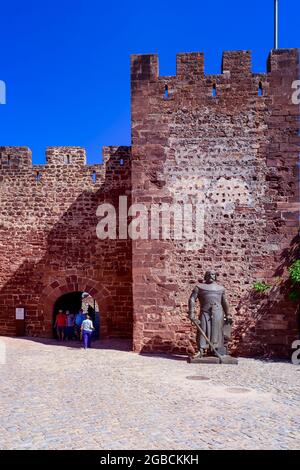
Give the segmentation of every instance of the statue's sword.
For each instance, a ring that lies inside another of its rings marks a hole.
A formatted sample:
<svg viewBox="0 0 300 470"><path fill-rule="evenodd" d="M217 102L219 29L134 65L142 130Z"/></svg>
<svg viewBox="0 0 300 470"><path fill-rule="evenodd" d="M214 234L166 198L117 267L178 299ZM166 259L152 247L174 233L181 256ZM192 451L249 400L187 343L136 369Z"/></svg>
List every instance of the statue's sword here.
<svg viewBox="0 0 300 470"><path fill-rule="evenodd" d="M205 339L215 353L218 358L220 361L220 363L222 363L224 362L222 357L220 354L209 339L202 329L200 325L197 320L191 320L196 326L200 333Z"/></svg>

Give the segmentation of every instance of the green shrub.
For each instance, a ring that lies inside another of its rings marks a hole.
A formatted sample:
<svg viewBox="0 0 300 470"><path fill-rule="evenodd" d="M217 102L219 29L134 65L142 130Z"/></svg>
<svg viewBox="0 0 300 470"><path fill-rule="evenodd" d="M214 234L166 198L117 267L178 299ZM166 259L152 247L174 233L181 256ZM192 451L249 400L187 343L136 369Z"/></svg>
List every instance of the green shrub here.
<svg viewBox="0 0 300 470"><path fill-rule="evenodd" d="M257 281L253 286L253 289L257 292L261 293L265 293L267 290L271 288L272 287L264 282Z"/></svg>
<svg viewBox="0 0 300 470"><path fill-rule="evenodd" d="M290 267L288 270L289 270L290 279L291 279L293 283L300 283L300 260L296 260Z"/></svg>

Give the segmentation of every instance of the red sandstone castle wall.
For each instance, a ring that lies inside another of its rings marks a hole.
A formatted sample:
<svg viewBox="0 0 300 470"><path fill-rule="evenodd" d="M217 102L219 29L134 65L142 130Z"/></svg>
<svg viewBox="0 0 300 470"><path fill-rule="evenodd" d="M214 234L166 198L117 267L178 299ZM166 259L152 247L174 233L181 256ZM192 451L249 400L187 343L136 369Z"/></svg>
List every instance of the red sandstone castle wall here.
<svg viewBox="0 0 300 470"><path fill-rule="evenodd" d="M267 74L253 74L251 68L251 54L247 51L223 53L222 75L208 76L204 74L204 55L199 53L177 55L177 73L175 77L159 77L157 55L132 56L131 72L132 88L132 189L133 201L148 204L179 201L188 202L203 202L205 210L204 245L187 252L186 243L157 240L133 242L134 350L163 350L184 352L193 350L195 334L187 318L187 302L194 285L209 267L220 273L219 281L226 286L235 322L234 337L231 346L233 352L244 354L289 354L290 346L296 335L296 305L287 300L287 269L297 250L299 204L299 106L292 104L292 82L299 78L299 49L271 51ZM254 294L252 286L258 279L274 285L267 297ZM263 90L263 96L257 96L260 83ZM170 95L167 99L164 95L166 84ZM211 96L215 84L217 97Z"/></svg>
<svg viewBox="0 0 300 470"><path fill-rule="evenodd" d="M31 165L31 153L28 148L0 147L0 334L9 335L16 334L15 319L15 307L26 307L26 335L51 336L53 307L56 300L64 293L80 290L89 292L97 301L100 307L102 336L132 337L132 302L131 247L130 241L99 240L96 236L97 217L96 211L99 204L106 202L116 205L120 194L130 193L130 147L104 147L104 165L87 166L84 149L76 147L47 148L46 165ZM96 182L92 180L93 171L96 175Z"/></svg>

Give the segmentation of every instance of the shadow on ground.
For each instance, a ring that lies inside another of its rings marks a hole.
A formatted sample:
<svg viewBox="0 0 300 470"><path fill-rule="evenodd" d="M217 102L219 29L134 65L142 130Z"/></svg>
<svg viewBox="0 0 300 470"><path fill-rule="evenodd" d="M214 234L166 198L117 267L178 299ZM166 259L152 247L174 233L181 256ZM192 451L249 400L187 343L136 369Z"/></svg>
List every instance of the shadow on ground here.
<svg viewBox="0 0 300 470"><path fill-rule="evenodd" d="M115 350L127 352L132 352L132 341L127 339L107 339L101 340L102 339L92 342L92 349L103 350ZM16 337L13 339L19 340L19 339L34 343L44 344L44 345L56 347L65 347L69 349L82 349L82 342L77 340L71 340L59 341L56 339L51 338L47 338L31 337L27 336L25 337ZM144 357L157 359L158 358L169 360L182 361L187 361L187 356L175 354L167 353L151 353L143 352L139 354Z"/></svg>
<svg viewBox="0 0 300 470"><path fill-rule="evenodd" d="M95 340L92 344L92 349L107 350L115 350L131 352L132 350L132 340L123 339L106 339L102 340ZM37 343L47 345L65 347L69 349L82 349L82 342L77 340L71 340L59 341L55 339L47 338L31 337L25 336L27 337L17 337L14 339L20 339L25 340L29 342Z"/></svg>
<svg viewBox="0 0 300 470"><path fill-rule="evenodd" d="M159 358L178 361L187 361L187 356L175 354L165 353L149 353L143 352L139 354L144 357L155 358Z"/></svg>

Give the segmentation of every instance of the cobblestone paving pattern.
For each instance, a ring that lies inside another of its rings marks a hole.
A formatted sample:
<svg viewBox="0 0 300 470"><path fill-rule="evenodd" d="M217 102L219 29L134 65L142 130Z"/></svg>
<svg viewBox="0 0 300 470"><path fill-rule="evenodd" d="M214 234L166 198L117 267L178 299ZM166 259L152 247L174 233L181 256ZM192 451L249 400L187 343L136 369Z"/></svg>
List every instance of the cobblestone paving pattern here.
<svg viewBox="0 0 300 470"><path fill-rule="evenodd" d="M53 340L42 340L27 338L0 338L6 347L6 363L1 365L0 389L1 393L0 449L222 449L300 449L300 396L299 392L300 368L287 362L269 362L252 359L240 358L239 365L210 365L188 364L184 357L159 355L140 355L130 352L127 342L97 342L94 349L85 351L75 342L59 344Z"/></svg>

